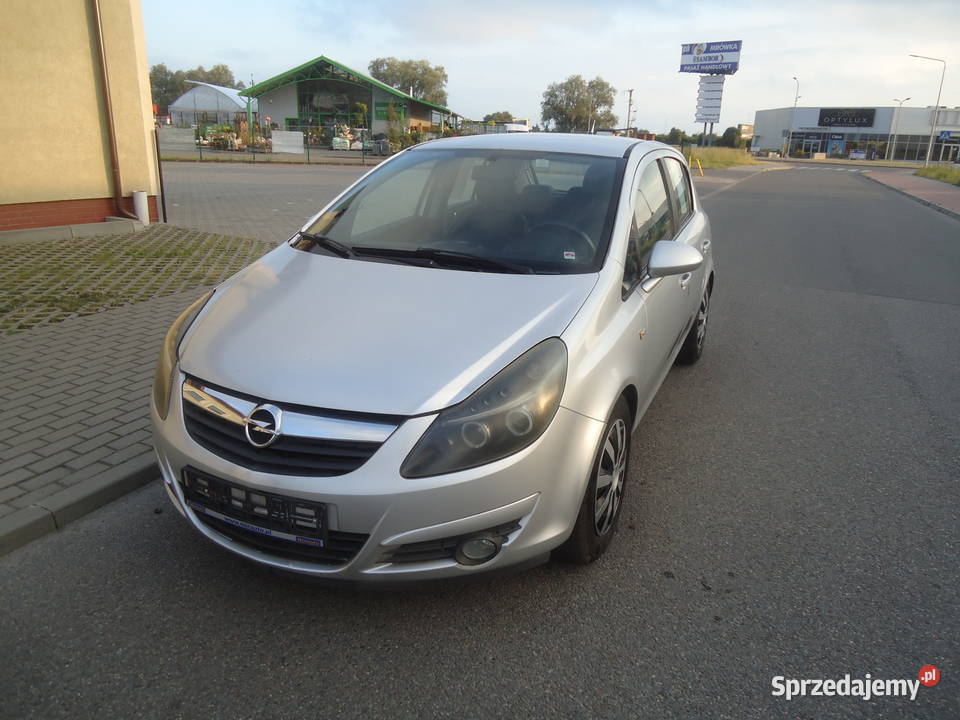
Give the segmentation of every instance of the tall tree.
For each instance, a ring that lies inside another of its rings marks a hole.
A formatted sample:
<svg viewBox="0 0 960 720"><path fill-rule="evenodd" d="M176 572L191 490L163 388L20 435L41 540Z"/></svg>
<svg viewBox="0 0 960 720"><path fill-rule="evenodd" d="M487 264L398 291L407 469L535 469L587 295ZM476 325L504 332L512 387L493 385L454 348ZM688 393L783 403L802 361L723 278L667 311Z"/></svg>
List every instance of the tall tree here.
<svg viewBox="0 0 960 720"><path fill-rule="evenodd" d="M189 89L190 85L185 81L193 80L236 89L244 89L244 83L236 81L232 72L226 64L217 64L207 70L201 65L194 69L185 71L181 70L173 71L169 70L165 64L161 63L150 67L150 78L153 101L157 106L160 114L165 115L168 111L168 105Z"/></svg>
<svg viewBox="0 0 960 720"><path fill-rule="evenodd" d="M736 148L741 146L741 132L738 127L730 126L723 133L720 140L720 145L727 147Z"/></svg>
<svg viewBox="0 0 960 720"><path fill-rule="evenodd" d="M508 111L498 111L485 115L483 118L483 122L495 122L493 123L501 122L508 123L513 120L513 114Z"/></svg>
<svg viewBox="0 0 960 720"><path fill-rule="evenodd" d="M615 88L598 76L587 82L581 75L572 75L562 82L550 84L544 93L541 105L542 118L545 124L553 123L555 130L562 132L587 132L593 129L607 129L616 126L617 118L612 111L615 98Z"/></svg>
<svg viewBox="0 0 960 720"><path fill-rule="evenodd" d="M426 60L399 60L394 57L372 59L367 68L373 77L388 85L405 93L409 93L414 97L437 105L446 106L447 100L446 85L448 78L443 66L433 66Z"/></svg>
<svg viewBox="0 0 960 720"><path fill-rule="evenodd" d="M681 142L688 142L688 135L682 130L673 126L663 141L667 144L676 146L681 144Z"/></svg>

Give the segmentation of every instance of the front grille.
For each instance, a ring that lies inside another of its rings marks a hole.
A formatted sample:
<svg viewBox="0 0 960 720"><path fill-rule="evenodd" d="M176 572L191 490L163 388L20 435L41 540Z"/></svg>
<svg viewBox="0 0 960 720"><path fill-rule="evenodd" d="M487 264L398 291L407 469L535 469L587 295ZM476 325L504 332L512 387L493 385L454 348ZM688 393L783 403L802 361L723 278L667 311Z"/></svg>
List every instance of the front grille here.
<svg viewBox="0 0 960 720"><path fill-rule="evenodd" d="M293 543L246 531L212 517L202 515L198 515L199 520L217 532L237 542L254 548L270 555L298 561L329 565L344 565L352 559L368 539L369 535L329 531L329 547L319 548Z"/></svg>
<svg viewBox="0 0 960 720"><path fill-rule="evenodd" d="M350 561L362 547L369 535L329 530L326 526L325 505L246 488L191 469L184 470L182 485L185 498L199 520L219 533L239 543L278 557L325 565L343 565ZM230 519L261 528L261 532L233 524ZM225 519L204 513L204 508L225 516ZM286 539L280 534L290 536L294 539ZM279 534L265 534L264 530Z"/></svg>
<svg viewBox="0 0 960 720"><path fill-rule="evenodd" d="M502 544L508 540L510 535L520 529L521 525L517 520L484 531L469 533L435 540L404 544L395 548L385 548L381 555L380 562L387 563L417 563L440 560L454 560L457 547L464 539L479 535L488 535Z"/></svg>
<svg viewBox="0 0 960 720"><path fill-rule="evenodd" d="M231 394L189 379L183 385L183 416L186 429L191 438L205 449L232 463L258 472L303 476L340 476L356 470L372 456L399 422L391 416L385 420L344 419L291 406L281 406L285 418L291 418L290 422L284 422L279 437L267 447L257 447L248 442L244 427L245 417L260 403L256 400ZM286 432L286 425L293 425L298 417L301 423L315 421L326 423L347 437L337 438L300 436ZM350 439L351 434L375 439Z"/></svg>

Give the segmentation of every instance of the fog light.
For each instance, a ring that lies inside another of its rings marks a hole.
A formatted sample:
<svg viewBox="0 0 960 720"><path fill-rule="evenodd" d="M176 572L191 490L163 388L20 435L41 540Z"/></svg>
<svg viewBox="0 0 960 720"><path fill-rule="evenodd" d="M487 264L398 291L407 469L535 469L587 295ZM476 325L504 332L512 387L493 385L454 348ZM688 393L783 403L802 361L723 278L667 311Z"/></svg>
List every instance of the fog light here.
<svg viewBox="0 0 960 720"><path fill-rule="evenodd" d="M486 562L493 558L500 551L500 544L488 537L478 537L474 536L463 540L458 547L456 553L456 559L458 563L466 565L474 565Z"/></svg>

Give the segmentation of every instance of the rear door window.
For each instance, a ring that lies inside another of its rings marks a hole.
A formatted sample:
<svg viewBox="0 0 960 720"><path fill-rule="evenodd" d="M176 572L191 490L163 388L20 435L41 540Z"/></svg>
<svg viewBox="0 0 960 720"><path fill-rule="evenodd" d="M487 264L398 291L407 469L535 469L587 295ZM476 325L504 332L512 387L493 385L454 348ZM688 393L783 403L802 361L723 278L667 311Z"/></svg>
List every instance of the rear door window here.
<svg viewBox="0 0 960 720"><path fill-rule="evenodd" d="M677 226L681 228L693 213L692 202L692 196L688 172L681 162L673 158L666 158L661 161L666 171L668 182L677 206Z"/></svg>

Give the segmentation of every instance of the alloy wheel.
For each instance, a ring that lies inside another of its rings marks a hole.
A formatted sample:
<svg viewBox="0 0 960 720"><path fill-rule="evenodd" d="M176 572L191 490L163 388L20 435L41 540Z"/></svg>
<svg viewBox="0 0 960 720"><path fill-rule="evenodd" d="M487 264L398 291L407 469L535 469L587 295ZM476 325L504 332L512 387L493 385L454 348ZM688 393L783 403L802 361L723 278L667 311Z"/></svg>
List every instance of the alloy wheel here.
<svg viewBox="0 0 960 720"><path fill-rule="evenodd" d="M696 335L697 349L701 350L704 342L707 328L710 298L709 291L705 291L701 301L696 321L697 325Z"/></svg>
<svg viewBox="0 0 960 720"><path fill-rule="evenodd" d="M609 532L616 518L620 506L625 478L628 436L625 422L618 418L608 431L604 444L596 477L596 493L594 506L595 518L595 528L597 535L602 536Z"/></svg>

